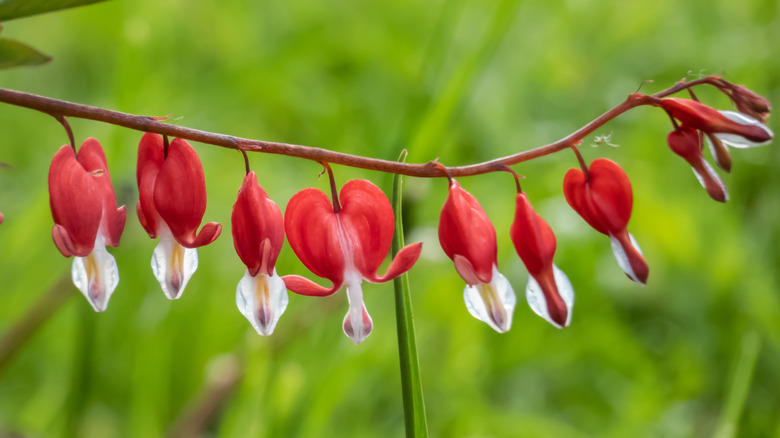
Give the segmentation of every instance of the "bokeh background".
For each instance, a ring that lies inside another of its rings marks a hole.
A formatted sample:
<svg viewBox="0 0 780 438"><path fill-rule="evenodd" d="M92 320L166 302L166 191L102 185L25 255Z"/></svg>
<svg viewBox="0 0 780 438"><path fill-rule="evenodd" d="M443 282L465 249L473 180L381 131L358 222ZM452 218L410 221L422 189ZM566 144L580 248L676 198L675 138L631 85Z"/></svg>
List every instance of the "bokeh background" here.
<svg viewBox="0 0 780 438"><path fill-rule="evenodd" d="M642 85L646 93L666 88L681 78L720 73L780 103L780 14L777 1L663 0L629 2L559 1L398 0L369 2L354 0L276 2L143 0L110 2L3 23L3 36L25 41L55 57L49 65L0 71L0 86L132 113L171 117L171 123L252 138L303 144L392 160L406 147L413 163L433 159L453 166L491 159L555 141L602 113ZM562 175L577 162L568 151L516 166L532 203L558 234L556 262L569 276L577 293L572 326L559 331L532 313L523 300L527 275L507 235L514 211L514 183L506 173L463 178L461 184L478 198L498 229L499 269L510 279L519 297L512 330L501 336L468 315L462 300L463 283L437 243L436 225L447 192L444 180L405 179L406 241L424 241L424 255L410 273L422 375L431 437L780 437L780 301L778 295L780 256L780 149L777 145L735 152L732 175L722 175L732 197L724 206L709 199L684 161L669 151L664 140L671 124L660 110L640 107L595 133L610 136L614 147L587 139L582 150L587 161L603 156L619 162L633 181L635 204L630 226L652 269L647 287L629 282L615 263L606 237L595 232L568 207L561 193ZM340 330L347 303L343 292L322 300L294 295L273 336L259 337L235 307L235 288L245 269L233 250L229 224L231 208L243 176L242 156L233 151L195 143L206 172L209 204L204 220L224 223L223 237L199 251L200 267L179 301L165 300L148 266L154 245L136 220L135 157L141 132L71 118L78 143L91 135L103 143L119 200L128 206L128 221L120 247L113 249L122 277L106 313L96 315L68 281L71 264L53 246L46 180L51 156L66 140L64 130L48 115L2 104L0 108L0 160L12 167L0 169L0 210L7 216L0 228L0 336L18 340L19 321L49 307L57 309L0 367L0 436L148 437L191 433L217 437L390 437L404 434L392 284L367 285L364 290L376 330L357 347ZM310 186L327 188L318 165L298 158L253 154L250 162L264 188L282 208L296 191ZM337 179L368 178L390 193L391 176L336 166ZM277 271L310 276L285 242ZM728 108L728 102L708 88L698 96L712 105ZM769 124L780 133L775 115Z"/></svg>

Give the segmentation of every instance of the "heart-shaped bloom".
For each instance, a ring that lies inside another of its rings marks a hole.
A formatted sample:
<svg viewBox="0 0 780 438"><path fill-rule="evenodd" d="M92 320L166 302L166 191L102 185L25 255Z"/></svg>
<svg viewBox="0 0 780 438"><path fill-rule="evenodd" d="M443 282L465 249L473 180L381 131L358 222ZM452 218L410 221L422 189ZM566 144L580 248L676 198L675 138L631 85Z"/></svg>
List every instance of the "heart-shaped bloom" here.
<svg viewBox="0 0 780 438"><path fill-rule="evenodd" d="M718 166L729 173L731 166L731 158L723 144L737 148L746 148L768 144L773 136L773 132L757 119L742 113L731 111L720 111L696 101L688 99L668 98L660 101L661 106L666 110L685 127L700 131L705 135L710 148Z"/></svg>
<svg viewBox="0 0 780 438"><path fill-rule="evenodd" d="M453 178L449 186L449 194L441 212L438 233L441 246L449 258L453 260L457 271L467 284L464 290L464 301L469 312L476 318L486 323L501 334L511 329L513 311L516 303L516 298L509 281L497 270L497 246L495 229L476 198L464 189Z"/></svg>
<svg viewBox="0 0 780 438"><path fill-rule="evenodd" d="M718 175L712 167L703 157L699 134L697 130L688 126L680 126L676 130L671 132L667 137L667 142L672 151L686 160L691 167L698 180L712 198L717 201L725 203L728 199L728 195L726 187Z"/></svg>
<svg viewBox="0 0 780 438"><path fill-rule="evenodd" d="M244 179L233 208L231 221L234 246L238 255L247 268L245 275L239 282L236 293L236 302L239 309L260 335L271 335L277 323L287 306L288 297L284 282L276 273L275 264L284 241L284 223L280 209L267 195L265 191L258 185L255 172L249 172Z"/></svg>
<svg viewBox="0 0 780 438"><path fill-rule="evenodd" d="M62 146L54 156L49 171L49 183L50 205L55 225L52 231L53 240L59 251L66 257L75 256L72 271L73 282L85 296L95 310L99 312L106 310L108 302L118 283L119 277L115 259L106 250L106 245L117 247L127 218L125 207L117 208L116 198L102 147L95 138L88 138L82 145L77 155L69 145Z"/></svg>
<svg viewBox="0 0 780 438"><path fill-rule="evenodd" d="M626 228L631 215L633 196L630 182L626 174L618 164L610 160L601 158L592 161L587 174L580 169L570 169L566 174L564 180L564 194L571 207L596 230L610 237L613 251L620 266L631 279L642 284L646 283L649 271L638 244Z"/></svg>
<svg viewBox="0 0 780 438"><path fill-rule="evenodd" d="M556 248L556 239L550 227L533 209L525 193L517 193L516 198L516 209L514 221L510 230L510 234L518 254L529 272L530 276L526 289L527 301L534 312L558 328L563 328L570 324L574 299L574 294L572 286L567 276L552 262Z"/></svg>
<svg viewBox="0 0 780 438"><path fill-rule="evenodd" d="M221 233L221 225L217 223L208 223L197 233L206 209L206 197L205 178L201 163L194 149L184 140L178 138L171 141L166 158L162 139L158 134L146 133L141 140L138 151L137 178L140 198L137 208L139 220L151 238L160 237L160 242L154 250L151 264L153 272L168 299L178 299L197 267L198 261L196 248L213 242Z"/></svg>
<svg viewBox="0 0 780 438"><path fill-rule="evenodd" d="M394 230L394 216L391 205L384 193L371 182L364 180L351 180L344 185L339 195L340 207L334 207L326 193L314 188L303 189L290 199L285 212L285 230L292 249L306 267L316 275L330 280L334 285L329 289L300 276L292 275L282 277L288 289L299 294L311 296L328 296L338 291L345 284L350 308L343 321L343 331L356 344L360 343L371 333L373 324L363 302L362 280L374 283L386 282L408 271L419 258L422 243L411 244L401 249L391 263L385 275L377 275L377 271L389 251Z"/></svg>

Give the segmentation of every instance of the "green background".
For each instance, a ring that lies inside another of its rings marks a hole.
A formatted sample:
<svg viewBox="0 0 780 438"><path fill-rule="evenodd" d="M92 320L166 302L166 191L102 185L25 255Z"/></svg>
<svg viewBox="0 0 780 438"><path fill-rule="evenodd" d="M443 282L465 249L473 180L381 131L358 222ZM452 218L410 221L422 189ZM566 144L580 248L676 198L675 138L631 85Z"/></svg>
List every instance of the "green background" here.
<svg viewBox="0 0 780 438"><path fill-rule="evenodd" d="M55 59L44 66L0 71L0 86L142 115L171 116L171 123L239 136L321 147L393 160L407 147L410 163L438 159L452 166L491 159L556 141L615 105L647 80L642 91L658 91L685 77L720 73L780 103L780 14L777 1L503 1L226 1L142 0L109 2L4 23L3 37L25 41ZM617 268L606 237L594 231L569 208L560 192L563 174L577 163L568 151L516 166L532 204L557 233L556 264L569 275L577 295L571 327L559 331L532 313L523 299L527 275L507 235L514 212L514 183L506 173L463 178L460 183L478 198L498 229L499 267L519 295L512 331L501 336L467 314L462 298L463 283L437 243L436 225L447 192L444 180L405 179L406 241L424 241L424 252L410 276L430 433L438 437L780 437L780 301L778 297L780 150L777 145L733 152L733 174L722 175L733 199L724 206L710 200L685 162L666 148L669 120L660 110L640 107L598 131L620 147L590 147L595 137L586 138L582 151L587 161L604 156L620 163L633 182L635 205L629 229L640 243L651 269L647 287L636 286ZM326 299L293 295L273 337L259 337L235 307L235 286L245 270L234 251L229 226L231 208L243 176L242 156L233 151L195 143L206 173L209 203L204 220L224 223L223 236L199 252L201 265L179 301L165 300L148 266L154 246L135 217L135 156L141 133L95 122L70 119L78 141L95 136L105 148L119 202L128 206L128 221L120 247L110 250L120 267L120 283L105 314L95 314L76 292L0 370L0 432L37 436L153 437L195 425L186 416L213 386L237 371L239 379L200 431L207 437L401 437L403 422L391 283L363 287L375 332L358 347L342 334L340 324L347 307L344 291ZM0 161L13 167L0 169L0 210L7 216L0 228L0 332L4 334L71 269L52 243L46 179L50 160L67 136L52 116L0 104ZM294 192L310 186L326 189L320 166L297 158L252 154L251 164L264 188L283 209ZM368 178L390 193L389 175L335 166L336 179ZM296 273L313 278L285 244L277 266L281 275ZM705 87L697 94L706 102L728 110L728 101ZM769 125L780 133L775 115Z"/></svg>

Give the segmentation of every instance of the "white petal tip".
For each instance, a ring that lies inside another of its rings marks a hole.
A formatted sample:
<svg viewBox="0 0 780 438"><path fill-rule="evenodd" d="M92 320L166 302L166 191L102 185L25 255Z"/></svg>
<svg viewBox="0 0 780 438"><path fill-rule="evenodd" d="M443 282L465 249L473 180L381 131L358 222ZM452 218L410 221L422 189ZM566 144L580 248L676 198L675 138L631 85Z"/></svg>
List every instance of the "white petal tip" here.
<svg viewBox="0 0 780 438"><path fill-rule="evenodd" d="M236 303L239 310L247 319L259 335L268 336L272 334L281 316L285 311L289 301L287 291L284 283L274 270L273 275L260 274L253 278L247 271L239 283L236 292Z"/></svg>
<svg viewBox="0 0 780 438"><path fill-rule="evenodd" d="M111 296L118 285L119 279L118 269L114 257L109 254L103 245L103 239L98 239L92 253L85 257L74 257L71 274L73 283L82 293L96 312L102 312L106 310Z"/></svg>
<svg viewBox="0 0 780 438"><path fill-rule="evenodd" d="M516 298L511 286L506 277L499 273L494 264L493 269L493 276L489 284L482 283L474 285L467 285L464 290L464 301L470 314L479 320L487 324L498 333L505 333L511 329L513 313L516 303Z"/></svg>
<svg viewBox="0 0 780 438"><path fill-rule="evenodd" d="M178 244L170 234L161 234L160 238L160 242L156 247L153 254L151 262L152 270L164 294L168 299L173 300L180 299L187 284L198 267L198 261L197 250L193 248L185 248Z"/></svg>

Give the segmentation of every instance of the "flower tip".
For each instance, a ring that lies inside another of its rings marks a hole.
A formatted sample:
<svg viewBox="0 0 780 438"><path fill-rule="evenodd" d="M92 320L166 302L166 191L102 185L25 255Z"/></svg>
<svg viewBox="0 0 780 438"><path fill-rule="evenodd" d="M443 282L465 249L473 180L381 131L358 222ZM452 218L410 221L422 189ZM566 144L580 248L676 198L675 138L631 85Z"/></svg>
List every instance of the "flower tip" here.
<svg viewBox="0 0 780 438"><path fill-rule="evenodd" d="M551 272L538 278L530 276L526 289L526 299L532 310L555 327L559 329L570 326L574 301L574 292L571 284L565 273L553 264Z"/></svg>
<svg viewBox="0 0 780 438"><path fill-rule="evenodd" d="M236 303L239 310L247 319L259 335L267 336L272 334L281 316L286 310L289 300L284 281L277 275L275 269L272 275L261 274L253 276L247 271L239 283L236 292Z"/></svg>
<svg viewBox="0 0 780 438"><path fill-rule="evenodd" d="M511 329L513 312L516 304L516 298L509 281L497 269L494 264L491 282L487 283L480 282L473 285L467 284L464 290L464 301L470 314L479 320L487 324L498 333L505 333Z"/></svg>
<svg viewBox="0 0 780 438"><path fill-rule="evenodd" d="M613 252L618 263L621 268L631 280L643 285L646 284L649 274L649 268L643 256L641 249L633 236L629 232L625 232L617 236L610 235L610 239Z"/></svg>
<svg viewBox="0 0 780 438"><path fill-rule="evenodd" d="M343 331L353 342L355 346L361 343L371 334L373 327L373 323L371 318L363 305L361 315L357 315L357 320L353 321L351 309L345 316L343 323Z"/></svg>

